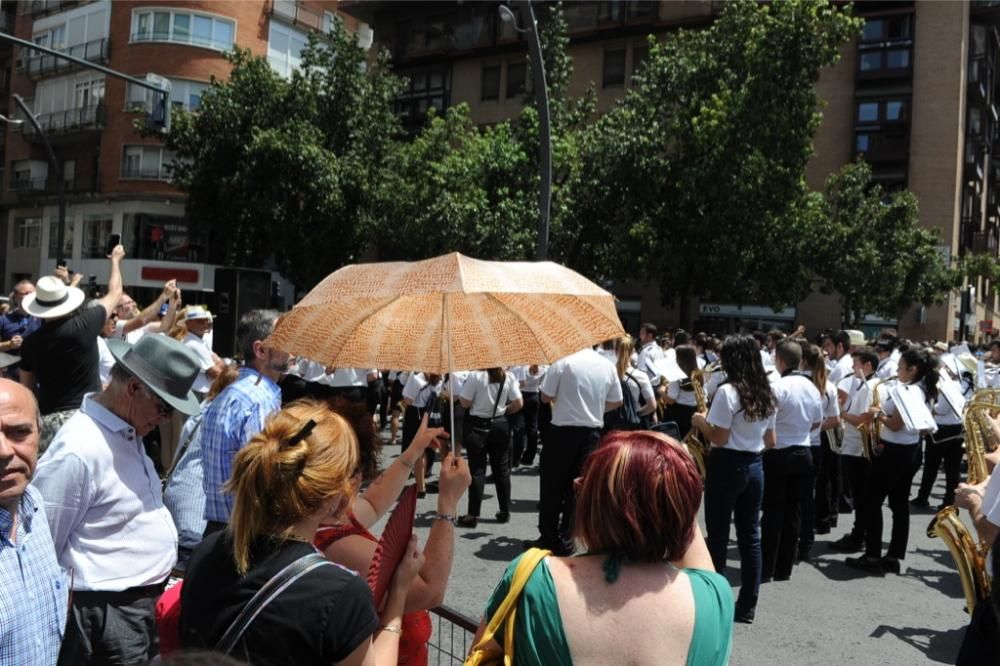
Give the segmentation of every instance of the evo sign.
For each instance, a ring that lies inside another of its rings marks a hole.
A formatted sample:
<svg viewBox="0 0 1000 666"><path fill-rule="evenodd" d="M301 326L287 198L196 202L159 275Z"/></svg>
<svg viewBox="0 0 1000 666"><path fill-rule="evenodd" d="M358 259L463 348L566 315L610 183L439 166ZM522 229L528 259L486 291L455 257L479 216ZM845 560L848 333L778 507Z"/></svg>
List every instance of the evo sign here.
<svg viewBox="0 0 1000 666"><path fill-rule="evenodd" d="M762 318L794 321L796 313L796 308L787 308L779 310L761 306L752 306L729 304L701 303L699 307L699 312L702 316L734 318L739 317Z"/></svg>

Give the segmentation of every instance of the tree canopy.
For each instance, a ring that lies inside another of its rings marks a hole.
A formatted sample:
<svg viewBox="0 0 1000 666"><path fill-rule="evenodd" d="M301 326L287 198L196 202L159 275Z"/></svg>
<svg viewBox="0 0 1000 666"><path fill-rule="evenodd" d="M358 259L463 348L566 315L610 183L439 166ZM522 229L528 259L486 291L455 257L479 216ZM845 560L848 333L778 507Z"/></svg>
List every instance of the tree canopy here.
<svg viewBox="0 0 1000 666"><path fill-rule="evenodd" d="M649 41L650 53L623 100L603 115L596 114L594 86L577 99L567 93L572 72L567 26L559 4L544 4L540 21L552 119L553 186L550 256L594 279L654 281L665 303L679 303L684 318L690 297L784 306L805 298L817 281L842 295L850 313L899 313L913 301L929 301L947 287L931 233L918 227L916 201L910 194L887 196L871 183L866 165L851 165L830 181L827 195L809 191L803 177L822 109L814 87L821 71L837 62L840 47L859 33L861 23L847 6L816 0L764 3L736 0L706 28L678 30ZM231 55L233 75L204 94L199 112L177 117L167 142L179 154L173 180L188 194L187 215L196 226L210 230L226 264L277 267L305 289L340 266L370 255L381 259L413 260L453 251L490 259L531 259L538 239L538 117L530 88L519 116L489 127L477 127L464 104L433 113L416 136L404 134L393 103L406 83L390 71L386 52L371 59L338 23L327 39L313 38L299 68L288 80L273 72L264 58L239 49ZM860 272L874 267L903 277L897 289L861 293L846 266ZM822 259L845 254L840 242L859 248L859 256L843 263Z"/></svg>

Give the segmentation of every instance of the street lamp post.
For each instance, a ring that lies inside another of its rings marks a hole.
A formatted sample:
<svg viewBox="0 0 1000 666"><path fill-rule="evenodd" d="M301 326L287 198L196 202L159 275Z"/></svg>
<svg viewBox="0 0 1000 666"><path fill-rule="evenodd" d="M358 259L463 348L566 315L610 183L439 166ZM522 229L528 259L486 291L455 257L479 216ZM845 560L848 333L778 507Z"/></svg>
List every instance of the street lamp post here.
<svg viewBox="0 0 1000 666"><path fill-rule="evenodd" d="M516 16L507 5L500 5L499 10L501 19L519 33L531 35L527 40L533 75L533 82L540 126L539 149L540 175L539 206L539 222L537 260L542 261L547 259L549 235L549 222L551 202L551 136L548 94L538 26L531 0L516 0L511 3L520 8L530 23L526 29L518 26Z"/></svg>
<svg viewBox="0 0 1000 666"><path fill-rule="evenodd" d="M17 105L40 137L45 148L50 168L57 179L58 224L57 229L57 262L61 264L64 260L63 254L65 235L65 216L66 212L65 185L61 166L57 159L53 149L46 133L39 123L36 117L19 94L14 94L13 97ZM21 120L10 121L21 124Z"/></svg>

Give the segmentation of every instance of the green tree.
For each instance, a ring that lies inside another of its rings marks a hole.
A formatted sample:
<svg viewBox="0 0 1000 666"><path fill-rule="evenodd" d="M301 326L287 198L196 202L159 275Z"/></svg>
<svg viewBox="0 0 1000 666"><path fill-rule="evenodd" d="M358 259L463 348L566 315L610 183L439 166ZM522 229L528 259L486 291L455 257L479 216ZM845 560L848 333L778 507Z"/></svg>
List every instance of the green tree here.
<svg viewBox="0 0 1000 666"><path fill-rule="evenodd" d="M936 232L919 226L917 198L909 191L887 194L872 178L871 167L863 161L846 165L827 180L826 205L827 224L814 265L826 291L840 294L843 322L855 326L867 313L898 317L916 302L928 305L940 301L954 285L955 275L946 264L938 248L940 240Z"/></svg>
<svg viewBox="0 0 1000 666"><path fill-rule="evenodd" d="M338 23L329 36L329 46L314 37L303 55L302 67L286 80L273 71L264 58L239 49L231 54L232 74L225 83L216 82L204 95L198 113L178 115L166 142L177 154L172 180L187 194L187 216L197 228L212 232L219 255L213 259L237 266L274 265L301 286L309 287L337 267L355 261L366 248L376 223L379 184L396 148L401 131L391 105L400 90L400 81L387 72L386 55L369 65L355 38Z"/></svg>
<svg viewBox="0 0 1000 666"><path fill-rule="evenodd" d="M813 88L822 69L838 61L838 48L858 32L861 24L846 9L821 0L790 0L771 4L742 0L727 3L724 12L710 27L673 33L661 44L650 38L650 56L625 100L579 136L580 153L572 179L572 195L560 234L553 240L554 253L577 268L591 267L610 277L657 279L665 303L679 302L683 324L690 296L782 305L800 299L810 290L810 275L803 265L810 255L818 209L804 182L804 169L812 153L812 139L820 119L820 102Z"/></svg>

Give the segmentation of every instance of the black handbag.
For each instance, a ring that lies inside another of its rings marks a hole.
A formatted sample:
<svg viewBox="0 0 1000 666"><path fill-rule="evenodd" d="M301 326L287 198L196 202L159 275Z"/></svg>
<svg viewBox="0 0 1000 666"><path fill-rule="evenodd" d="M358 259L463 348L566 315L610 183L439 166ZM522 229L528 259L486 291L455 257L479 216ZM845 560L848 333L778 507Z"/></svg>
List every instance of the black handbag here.
<svg viewBox="0 0 1000 666"><path fill-rule="evenodd" d="M497 395L494 404L491 417L487 419L480 417L470 417L470 428L466 438L466 447L480 448L484 447L487 442L495 422L498 409L499 402L503 394L506 384L506 376L501 384Z"/></svg>

